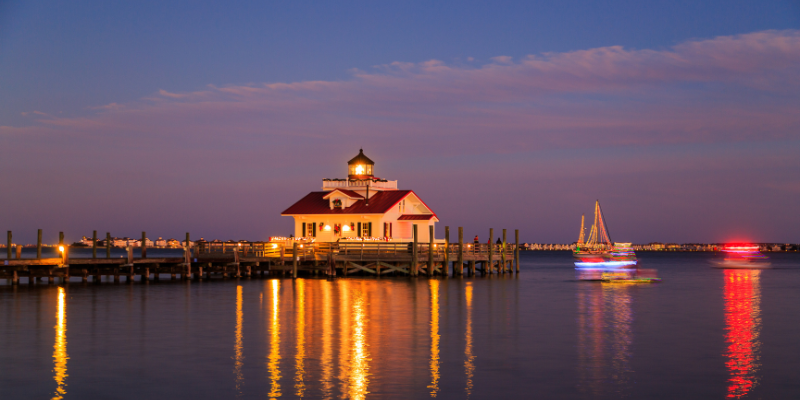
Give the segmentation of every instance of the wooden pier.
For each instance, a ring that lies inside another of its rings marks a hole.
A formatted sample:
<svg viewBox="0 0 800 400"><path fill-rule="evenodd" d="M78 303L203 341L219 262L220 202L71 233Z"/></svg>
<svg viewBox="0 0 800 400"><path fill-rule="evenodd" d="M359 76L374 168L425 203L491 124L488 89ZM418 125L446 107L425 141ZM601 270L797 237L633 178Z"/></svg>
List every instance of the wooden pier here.
<svg viewBox="0 0 800 400"><path fill-rule="evenodd" d="M349 241L326 243L272 243L264 242L241 244L199 241L191 242L189 232L183 244L183 256L168 258L147 257L147 246L126 248L126 255L121 258L111 258L110 234L106 235L105 258L97 258L97 236L95 230L91 258L69 258L70 247L63 244L63 232L59 236L60 258L42 258L41 229L38 233L36 258L21 258L21 246L12 246L12 234L9 230L5 259L0 259L0 278L13 285L20 284L20 278L26 278L29 285L37 281L52 283L59 277L63 282L79 277L82 282L101 282L103 276L118 283L121 277L131 284L138 275L140 281L157 280L168 274L171 279L196 279L290 276L296 278L301 275L327 277L345 277L350 275L397 276L470 276L519 272L519 230L515 231L514 244L506 242L506 229L503 230L501 244L494 243L494 231L490 230L490 243L464 243L463 228L459 228L457 241L450 243L450 227L445 227L445 243L421 243L417 241L417 225L413 225L413 242ZM429 238L434 236L430 227ZM143 244L146 236L143 231Z"/></svg>

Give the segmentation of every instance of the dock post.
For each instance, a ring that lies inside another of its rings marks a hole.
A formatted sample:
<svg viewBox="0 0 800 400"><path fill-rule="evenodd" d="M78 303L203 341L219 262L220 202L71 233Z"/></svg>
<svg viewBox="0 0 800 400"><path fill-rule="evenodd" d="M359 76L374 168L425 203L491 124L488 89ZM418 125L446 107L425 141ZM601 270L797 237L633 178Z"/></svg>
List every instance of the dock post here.
<svg viewBox="0 0 800 400"><path fill-rule="evenodd" d="M149 275L150 275L149 271L149 267L145 266L141 268L143 269L142 270L141 276L140 278L141 282L145 282L149 281Z"/></svg>
<svg viewBox="0 0 800 400"><path fill-rule="evenodd" d="M476 262L475 260L471 260L469 263L469 274L473 277L475 276L476 270Z"/></svg>
<svg viewBox="0 0 800 400"><path fill-rule="evenodd" d="M433 225L429 225L429 237L428 260L428 276L430 277L434 275L434 245L435 247L434 240L434 229Z"/></svg>
<svg viewBox="0 0 800 400"><path fill-rule="evenodd" d="M12 270L11 284L14 285L18 285L19 283L19 276L17 271L15 269L13 272Z"/></svg>
<svg viewBox="0 0 800 400"><path fill-rule="evenodd" d="M298 246L297 242L293 242L292 259L292 278L295 279L297 278L298 264Z"/></svg>
<svg viewBox="0 0 800 400"><path fill-rule="evenodd" d="M501 258L502 266L499 270L498 273L505 273L507 265L506 260L506 229L502 229L502 237Z"/></svg>
<svg viewBox="0 0 800 400"><path fill-rule="evenodd" d="M42 243L42 229L38 229L37 234L37 259L41 259Z"/></svg>
<svg viewBox="0 0 800 400"><path fill-rule="evenodd" d="M493 234L493 228L490 228L488 251L488 264L487 262L488 268L484 266L484 274L489 273L490 275L493 271L493 243L494 239Z"/></svg>
<svg viewBox="0 0 800 400"><path fill-rule="evenodd" d="M442 268L442 272L446 278L449 274L449 270L450 266L449 259L449 226L445 226L445 240L444 255ZM455 268L453 268L453 276L455 276Z"/></svg>
<svg viewBox="0 0 800 400"><path fill-rule="evenodd" d="M519 231L517 228L515 231L515 248L514 255L515 273L519 273Z"/></svg>
<svg viewBox="0 0 800 400"><path fill-rule="evenodd" d="M68 283L69 281L70 276L69 257L69 246L63 246L65 247L62 258L62 262L64 266L64 273L62 277L62 283Z"/></svg>
<svg viewBox="0 0 800 400"><path fill-rule="evenodd" d="M142 232L141 247L141 258L147 258L147 251L146 236L146 232L144 231Z"/></svg>
<svg viewBox="0 0 800 400"><path fill-rule="evenodd" d="M93 231L92 244L92 258L95 259L97 258L97 231L95 230Z"/></svg>
<svg viewBox="0 0 800 400"><path fill-rule="evenodd" d="M64 244L64 234L63 232L59 232L59 240L58 245L61 246Z"/></svg>
<svg viewBox="0 0 800 400"><path fill-rule="evenodd" d="M115 283L119 283L119 268L115 267L113 270L113 282Z"/></svg>
<svg viewBox="0 0 800 400"><path fill-rule="evenodd" d="M185 241L186 245L185 262L186 260L185 270L181 274L182 280L187 280L191 279L191 264L192 260L190 234L189 232L186 232L186 236Z"/></svg>
<svg viewBox="0 0 800 400"><path fill-rule="evenodd" d="M458 233L459 249L457 263L458 267L457 271L458 275L463 275L464 258L463 257L464 252L463 249L463 227L458 227Z"/></svg>
<svg viewBox="0 0 800 400"><path fill-rule="evenodd" d="M413 223L413 237L412 260L412 264L409 271L411 276L416 276L417 274L418 251L417 247L418 237L418 225Z"/></svg>
<svg viewBox="0 0 800 400"><path fill-rule="evenodd" d="M107 232L106 235L106 258L109 259L111 258L111 239L110 232Z"/></svg>
<svg viewBox="0 0 800 400"><path fill-rule="evenodd" d="M23 246L21 244L17 244L15 248L16 250L16 258L19 259L21 258L21 254Z"/></svg>
<svg viewBox="0 0 800 400"><path fill-rule="evenodd" d="M10 260L12 257L12 231L7 231L7 260Z"/></svg>

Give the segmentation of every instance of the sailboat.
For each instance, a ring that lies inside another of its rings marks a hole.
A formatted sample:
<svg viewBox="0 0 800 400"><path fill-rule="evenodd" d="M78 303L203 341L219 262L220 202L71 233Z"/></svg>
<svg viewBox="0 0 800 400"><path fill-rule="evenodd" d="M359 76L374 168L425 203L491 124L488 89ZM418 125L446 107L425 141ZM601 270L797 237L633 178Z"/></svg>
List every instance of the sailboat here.
<svg viewBox="0 0 800 400"><path fill-rule="evenodd" d="M625 270L635 269L638 261L630 243L615 243L611 241L605 219L598 201L596 201L594 212L594 221L589 233L588 238L584 238L584 215L581 219L581 228L574 252L575 263L576 269Z"/></svg>

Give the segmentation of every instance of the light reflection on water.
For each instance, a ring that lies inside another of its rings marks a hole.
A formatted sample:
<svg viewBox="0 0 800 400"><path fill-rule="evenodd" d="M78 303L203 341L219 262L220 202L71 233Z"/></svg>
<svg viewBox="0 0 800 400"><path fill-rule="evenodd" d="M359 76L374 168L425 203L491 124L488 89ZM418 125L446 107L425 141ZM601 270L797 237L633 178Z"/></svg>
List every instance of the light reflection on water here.
<svg viewBox="0 0 800 400"><path fill-rule="evenodd" d="M430 393L431 397L436 397L439 390L439 342L440 338L439 331L439 280L429 280L430 300L430 312L431 316L430 323L430 338L431 342L430 357L431 383L428 387L431 391Z"/></svg>
<svg viewBox="0 0 800 400"><path fill-rule="evenodd" d="M280 368L280 346L281 342L280 335L280 280L274 279L267 282L271 307L269 321L269 353L267 366L269 373L269 378L271 383L268 397L274 399L281 396L281 390L280 381L281 377Z"/></svg>
<svg viewBox="0 0 800 400"><path fill-rule="evenodd" d="M295 362L295 395L298 397L303 397L305 390L305 369L304 362L306 357L305 350L305 310L306 306L305 297L305 280L297 280L295 283L296 292L295 309L295 326L296 330L295 339L296 343Z"/></svg>
<svg viewBox="0 0 800 400"><path fill-rule="evenodd" d="M66 335L67 327L67 322L65 294L65 289L59 286L58 290L56 319L55 332L55 340L53 356L54 368L53 366L54 377L57 387L52 399L62 399L66 393L67 363L68 358L67 349L67 339Z"/></svg>
<svg viewBox="0 0 800 400"><path fill-rule="evenodd" d="M234 365L235 385L237 394L241 395L244 379L242 371L244 357L243 354L243 302L243 289L241 285L237 285L236 290L236 323L235 334L234 357Z"/></svg>
<svg viewBox="0 0 800 400"><path fill-rule="evenodd" d="M758 383L758 373L760 366L761 297L759 281L761 270L724 270L725 283L724 287L726 338L728 344L725 355L728 359L725 364L730 374L727 398L739 398L748 394Z"/></svg>
<svg viewBox="0 0 800 400"><path fill-rule="evenodd" d="M472 393L473 385L473 376L475 368L474 362L475 358L472 347L473 345L472 318L472 293L473 291L472 282L466 282L465 292L466 308L465 344L465 360L464 364L465 368L466 381L465 394L468 399Z"/></svg>

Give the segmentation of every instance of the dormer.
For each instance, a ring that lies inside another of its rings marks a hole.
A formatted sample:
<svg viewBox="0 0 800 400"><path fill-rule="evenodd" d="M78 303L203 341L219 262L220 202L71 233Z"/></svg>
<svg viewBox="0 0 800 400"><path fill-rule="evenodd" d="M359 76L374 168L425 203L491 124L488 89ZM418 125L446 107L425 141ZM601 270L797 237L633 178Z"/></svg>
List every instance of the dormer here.
<svg viewBox="0 0 800 400"><path fill-rule="evenodd" d="M341 189L335 189L324 196L322 198L328 200L329 204L331 210L341 209L345 209L351 206L360 200L364 200L364 197L354 191Z"/></svg>

